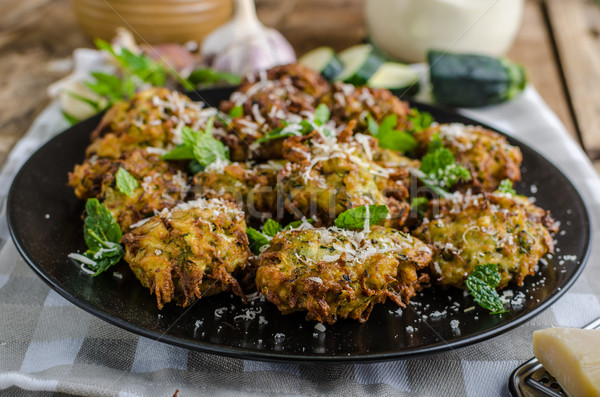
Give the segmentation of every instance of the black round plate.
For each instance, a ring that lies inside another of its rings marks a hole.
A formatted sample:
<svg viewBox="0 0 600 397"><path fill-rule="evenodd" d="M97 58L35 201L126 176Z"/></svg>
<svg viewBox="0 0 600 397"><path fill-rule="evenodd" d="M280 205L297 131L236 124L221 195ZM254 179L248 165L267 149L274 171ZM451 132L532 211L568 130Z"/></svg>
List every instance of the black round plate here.
<svg viewBox="0 0 600 397"><path fill-rule="evenodd" d="M366 323L342 320L320 332L313 322L306 322L302 313L282 316L271 303L256 299L248 305L228 293L202 299L186 310L171 304L161 311L157 310L155 298L135 278L124 261L94 279L66 257L85 248L82 233L83 202L79 201L67 185L67 173L83 160L90 133L99 121L99 115L70 128L47 143L28 160L15 178L8 196L8 222L14 242L31 268L58 293L76 305L106 321L137 334L190 349L255 360L332 362L381 361L440 352L475 343L500 334L530 319L548 307L567 291L582 271L589 252L590 222L584 202L572 184L553 164L522 142L509 137L510 142L520 147L523 153L523 181L516 185L518 193L536 196L538 205L551 211L555 219L561 222L561 231L556 237L559 252L520 288L513 288L514 294L523 291L528 297L519 305L514 304L508 314L492 315L475 305L472 298L455 289L427 289L414 298L406 309L400 310L392 304L377 305ZM432 106L412 104L418 108L430 112L438 122L481 123ZM213 106L229 96L231 89L212 89L194 95Z"/></svg>

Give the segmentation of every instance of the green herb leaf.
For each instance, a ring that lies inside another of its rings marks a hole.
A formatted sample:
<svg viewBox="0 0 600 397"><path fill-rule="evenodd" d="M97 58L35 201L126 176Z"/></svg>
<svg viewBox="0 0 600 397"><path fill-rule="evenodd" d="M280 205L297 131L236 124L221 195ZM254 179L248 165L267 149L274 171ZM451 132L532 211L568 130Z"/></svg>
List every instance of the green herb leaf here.
<svg viewBox="0 0 600 397"><path fill-rule="evenodd" d="M501 181L499 186L497 190L502 193L510 194L511 195L515 195L517 194L513 187L513 185L512 181L508 179L505 179Z"/></svg>
<svg viewBox="0 0 600 397"><path fill-rule="evenodd" d="M319 126L323 126L324 125L329 121L330 117L330 113L329 109L326 104L321 103L323 104L319 104L315 110L314 115L315 124Z"/></svg>
<svg viewBox="0 0 600 397"><path fill-rule="evenodd" d="M434 121L433 117L430 113L426 112L421 112L416 109L412 108L408 116L408 119L412 125L410 133L418 133L429 128Z"/></svg>
<svg viewBox="0 0 600 397"><path fill-rule="evenodd" d="M404 153L411 152L418 146L417 142L413 136L407 132L401 131L395 129L397 122L397 116L392 114L385 117L379 126L376 122L369 114L367 117L367 122L370 133L378 139L379 147L399 151Z"/></svg>
<svg viewBox="0 0 600 397"><path fill-rule="evenodd" d="M188 80L192 83L197 86L201 86L205 87L215 85L221 83L226 83L232 85L237 85L241 83L241 77L231 73L219 71L209 68L202 68L194 70L188 77Z"/></svg>
<svg viewBox="0 0 600 397"><path fill-rule="evenodd" d="M149 84L153 86L164 86L166 80L167 72L164 66L161 62L155 61L144 54L135 54L124 47L117 53L110 43L100 39L96 39L95 44L101 50L105 50L113 57L119 66L119 76L97 72L92 72L91 74L95 81L85 83L90 89L99 95L107 99L107 106L131 97L138 89L145 85ZM177 75L177 80L181 80Z"/></svg>
<svg viewBox="0 0 600 397"><path fill-rule="evenodd" d="M467 181L471 179L469 171L464 167L456 163L454 156L448 149L442 148L438 148L426 154L421 161L420 171L424 174L422 181L439 195L444 197L447 193L446 189L450 188L460 181Z"/></svg>
<svg viewBox="0 0 600 397"><path fill-rule="evenodd" d="M243 116L244 115L243 106L241 105L236 105L238 106L234 106L228 113L229 117L234 118L238 118Z"/></svg>
<svg viewBox="0 0 600 397"><path fill-rule="evenodd" d="M413 198L410 204L411 209L415 209L416 210L418 215L422 217L424 217L427 207L429 200L425 197L417 197Z"/></svg>
<svg viewBox="0 0 600 397"><path fill-rule="evenodd" d="M172 150L165 154L161 156L161 159L166 160L179 160L194 159L193 147L188 145L180 144Z"/></svg>
<svg viewBox="0 0 600 397"><path fill-rule="evenodd" d="M431 140L428 146L427 153L431 153L443 148L444 146L443 142L440 137L438 133L434 133Z"/></svg>
<svg viewBox="0 0 600 397"><path fill-rule="evenodd" d="M476 303L495 314L499 314L507 312L504 308L496 289L500 281L500 277L497 264L486 264L484 265L477 265L474 270L470 273L465 282L468 289Z"/></svg>
<svg viewBox="0 0 600 397"><path fill-rule="evenodd" d="M110 248L103 243L105 242L120 243L122 236L121 230L117 222L107 208L96 199L92 198L87 200L86 205L86 217L84 223L85 231L84 235L87 246L93 250L101 248Z"/></svg>
<svg viewBox="0 0 600 397"><path fill-rule="evenodd" d="M335 226L339 228L352 229L363 229L367 215L367 205L346 210L338 215L335 221ZM369 225L373 225L378 223L385 219L389 213L387 206L383 205L368 205L368 211Z"/></svg>
<svg viewBox="0 0 600 397"><path fill-rule="evenodd" d="M286 133L281 133L281 129L277 129L272 131L266 135L256 140L254 143L259 144L261 144L268 141L286 137L298 135L290 132Z"/></svg>
<svg viewBox="0 0 600 397"><path fill-rule="evenodd" d="M375 137L378 135L379 131L379 125L376 120L372 117L370 113L367 113L367 117L366 117L368 129L369 133Z"/></svg>
<svg viewBox="0 0 600 397"><path fill-rule="evenodd" d="M212 136L212 130L215 117L211 117L207 122L205 131L194 131L188 127L182 127L182 139L183 143L179 145L169 152L160 157L165 160L195 160L203 169L214 162L219 160L229 161L229 150L222 142Z"/></svg>
<svg viewBox="0 0 600 397"><path fill-rule="evenodd" d="M273 237L277 234L282 231L282 226L276 221L272 219L268 219L264 225L262 229L264 235L271 237Z"/></svg>
<svg viewBox="0 0 600 397"><path fill-rule="evenodd" d="M261 248L269 244L269 238L257 230L251 227L247 227L246 232L249 239L251 251L256 255L260 255L261 251Z"/></svg>
<svg viewBox="0 0 600 397"><path fill-rule="evenodd" d="M225 161L229 160L228 150L222 142L214 138L213 136L206 133L201 133L193 148L194 159L201 165L205 167L220 159Z"/></svg>
<svg viewBox="0 0 600 397"><path fill-rule="evenodd" d="M95 272L94 276L98 275L109 267L119 262L123 254L123 249L120 243L122 237L122 233L118 223L107 208L96 199L92 198L86 202L86 217L84 221L84 237L88 250L83 254L88 258L96 262L95 266L87 264L85 265Z"/></svg>
<svg viewBox="0 0 600 397"><path fill-rule="evenodd" d="M119 191L130 197L132 196L135 190L139 185L137 181L128 171L121 167L120 167L116 175L116 184Z"/></svg>

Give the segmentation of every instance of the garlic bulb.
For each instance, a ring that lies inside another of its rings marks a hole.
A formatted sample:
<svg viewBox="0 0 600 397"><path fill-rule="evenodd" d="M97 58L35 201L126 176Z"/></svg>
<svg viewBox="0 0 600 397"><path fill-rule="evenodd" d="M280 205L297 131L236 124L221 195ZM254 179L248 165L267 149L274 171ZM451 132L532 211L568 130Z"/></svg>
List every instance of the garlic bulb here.
<svg viewBox="0 0 600 397"><path fill-rule="evenodd" d="M289 43L280 33L273 29L267 28L261 24L257 17L253 0L236 0L236 9L234 17L230 22L219 28L204 39L202 46L202 54L211 64L214 69L242 75L269 68L278 65L291 63L296 60L295 52Z"/></svg>

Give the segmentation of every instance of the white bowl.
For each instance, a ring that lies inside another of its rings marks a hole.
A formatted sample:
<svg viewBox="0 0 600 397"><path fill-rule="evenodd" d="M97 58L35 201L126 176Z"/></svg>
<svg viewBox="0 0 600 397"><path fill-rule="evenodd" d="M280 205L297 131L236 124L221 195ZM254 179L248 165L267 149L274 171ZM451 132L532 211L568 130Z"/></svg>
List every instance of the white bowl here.
<svg viewBox="0 0 600 397"><path fill-rule="evenodd" d="M365 5L365 18L370 37L374 44L385 52L394 57L407 62L417 62L424 61L428 49L433 49L456 52L478 53L499 56L507 52L518 31L522 19L524 0L366 0Z"/></svg>

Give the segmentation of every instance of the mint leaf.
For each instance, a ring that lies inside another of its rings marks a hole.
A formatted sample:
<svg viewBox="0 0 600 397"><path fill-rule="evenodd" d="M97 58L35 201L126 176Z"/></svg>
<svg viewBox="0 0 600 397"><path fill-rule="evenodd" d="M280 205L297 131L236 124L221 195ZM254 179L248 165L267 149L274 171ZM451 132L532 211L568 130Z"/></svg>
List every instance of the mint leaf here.
<svg viewBox="0 0 600 397"><path fill-rule="evenodd" d="M370 134L374 136L375 137L378 135L379 131L379 126L376 120L372 117L370 113L367 113L367 118L366 116L368 130Z"/></svg>
<svg viewBox="0 0 600 397"><path fill-rule="evenodd" d="M282 231L282 226L276 221L272 219L268 219L264 225L262 229L263 230L263 234L270 237L274 237L277 234Z"/></svg>
<svg viewBox="0 0 600 397"><path fill-rule="evenodd" d="M381 130L381 128L377 138L379 141L379 147L399 151L404 153L408 153L413 151L417 146L417 142L413 136L408 133L404 131L392 130Z"/></svg>
<svg viewBox="0 0 600 397"><path fill-rule="evenodd" d="M119 191L130 197L133 195L134 191L139 185L137 181L128 171L121 167L120 167L116 174L116 184Z"/></svg>
<svg viewBox="0 0 600 397"><path fill-rule="evenodd" d="M511 195L515 195L517 194L513 187L513 185L512 181L508 179L505 179L501 181L499 186L497 190L502 193L510 194Z"/></svg>
<svg viewBox="0 0 600 397"><path fill-rule="evenodd" d="M237 105L230 110L228 114L230 118L238 118L243 116L244 114L242 105Z"/></svg>
<svg viewBox="0 0 600 397"><path fill-rule="evenodd" d="M194 159L193 147L188 145L180 144L173 149L169 152L161 156L161 159L166 160L179 160Z"/></svg>
<svg viewBox="0 0 600 397"><path fill-rule="evenodd" d="M251 227L247 227L246 231L250 244L250 248L252 252L256 255L260 255L264 246L269 245L269 238L257 230Z"/></svg>
<svg viewBox="0 0 600 397"><path fill-rule="evenodd" d="M206 133L201 133L193 148L194 159L201 165L205 167L220 159L223 160L228 160L229 158L228 150L222 142L214 138L213 136Z"/></svg>
<svg viewBox="0 0 600 397"><path fill-rule="evenodd" d="M317 124L317 126L322 126L326 124L329 120L330 118L330 113L329 109L326 104L320 103L315 110L314 115L315 124Z"/></svg>
<svg viewBox="0 0 600 397"><path fill-rule="evenodd" d="M408 121L412 124L411 129L411 133L418 133L430 127L434 120L432 115L427 112L421 112L416 109L412 108L408 116Z"/></svg>
<svg viewBox="0 0 600 397"><path fill-rule="evenodd" d="M84 236L87 246L92 250L104 247L108 248L103 242L120 243L122 236L121 230L117 222L108 209L95 198L87 199L85 211L87 215L84 222L85 231Z"/></svg>
<svg viewBox="0 0 600 397"><path fill-rule="evenodd" d="M443 148L444 146L443 142L440 137L438 133L434 133L431 140L428 146L427 153L431 153Z"/></svg>
<svg viewBox="0 0 600 397"><path fill-rule="evenodd" d="M397 116L392 114L385 117L379 126L371 115L367 115L367 120L368 128L371 134L378 139L379 147L399 151L404 153L411 152L418 146L417 142L413 136L407 132L398 130L395 129L397 122Z"/></svg>
<svg viewBox="0 0 600 397"><path fill-rule="evenodd" d="M222 83L233 85L237 85L241 83L241 77L231 73L219 71L209 68L202 68L194 70L188 77L188 80L193 84L197 86L201 86L206 87Z"/></svg>
<svg viewBox="0 0 600 397"><path fill-rule="evenodd" d="M84 221L84 239L88 248L84 254L87 258L96 263L96 265L84 264L96 273L93 275L96 276L111 266L119 262L123 255L123 249L120 243L122 237L122 233L118 223L107 208L96 199L92 198L86 202L86 217Z"/></svg>
<svg viewBox="0 0 600 397"><path fill-rule="evenodd" d="M367 215L367 206L362 206L346 210L338 215L335 221L335 226L339 228L352 229L363 229ZM389 213L387 206L383 205L368 205L368 211L369 225L373 225L378 223L385 219Z"/></svg>
<svg viewBox="0 0 600 397"><path fill-rule="evenodd" d="M467 181L471 179L469 171L464 167L456 163L454 156L449 150L442 147L431 151L422 158L421 162L420 171L425 175L420 179L437 194L444 197L447 193L446 189L450 188L460 181ZM433 144L437 146L437 144L434 137Z"/></svg>
<svg viewBox="0 0 600 397"><path fill-rule="evenodd" d="M496 289L499 284L501 278L498 272L498 264L486 264L484 265L477 265L474 270L470 273L465 282L468 289L476 303L495 314L499 314L507 312L504 308Z"/></svg>
<svg viewBox="0 0 600 397"><path fill-rule="evenodd" d="M410 204L411 208L416 210L418 215L422 217L424 217L427 207L429 200L425 197L416 197L414 198L413 198Z"/></svg>
<svg viewBox="0 0 600 397"><path fill-rule="evenodd" d="M261 144L268 141L286 137L298 135L290 132L286 133L282 133L281 128L272 131L264 136L260 138L255 141L256 144Z"/></svg>
<svg viewBox="0 0 600 397"><path fill-rule="evenodd" d="M188 127L182 127L182 139L183 143L177 146L169 152L160 157L165 160L194 160L203 169L214 162L219 160L229 161L229 150L222 142L212 136L212 130L215 117L211 117L207 122L205 131L194 131ZM194 164L193 168L196 169L198 167Z"/></svg>
<svg viewBox="0 0 600 397"><path fill-rule="evenodd" d="M98 49L107 51L114 59L119 67L119 76L97 72L92 72L91 74L95 81L91 82L85 82L86 86L99 95L107 99L107 106L131 97L138 89L146 85L159 86L164 86L166 81L167 71L161 62L155 61L143 53L139 54L135 54L126 48L122 48L119 52L115 51L111 44L101 39L96 39L95 43ZM182 83L181 79L175 76Z"/></svg>

